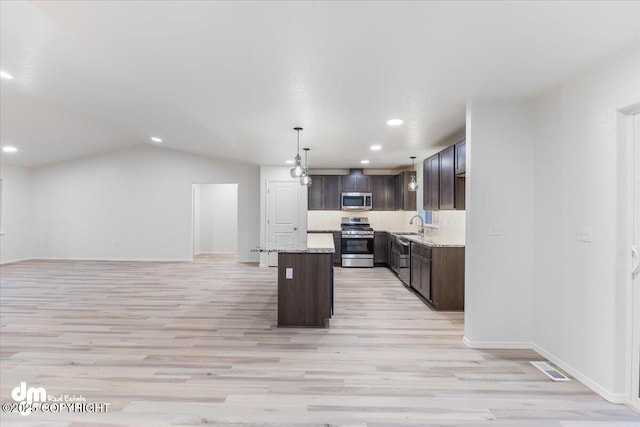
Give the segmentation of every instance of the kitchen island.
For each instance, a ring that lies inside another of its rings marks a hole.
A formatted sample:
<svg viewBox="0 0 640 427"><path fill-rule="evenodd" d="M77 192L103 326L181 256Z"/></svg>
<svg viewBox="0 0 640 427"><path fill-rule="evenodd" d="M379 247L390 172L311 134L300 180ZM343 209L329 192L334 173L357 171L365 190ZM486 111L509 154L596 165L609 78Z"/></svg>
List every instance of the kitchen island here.
<svg viewBox="0 0 640 427"><path fill-rule="evenodd" d="M278 253L278 288L277 297L278 327L328 327L333 311L333 293L334 275L333 269L335 249L333 235L327 233L315 234L307 234L307 242L306 247L273 249L259 249L261 251Z"/></svg>
<svg viewBox="0 0 640 427"><path fill-rule="evenodd" d="M278 253L278 327L328 327L333 310L333 293L334 277L333 270L334 242L332 234L308 234L307 246L306 250L295 250Z"/></svg>

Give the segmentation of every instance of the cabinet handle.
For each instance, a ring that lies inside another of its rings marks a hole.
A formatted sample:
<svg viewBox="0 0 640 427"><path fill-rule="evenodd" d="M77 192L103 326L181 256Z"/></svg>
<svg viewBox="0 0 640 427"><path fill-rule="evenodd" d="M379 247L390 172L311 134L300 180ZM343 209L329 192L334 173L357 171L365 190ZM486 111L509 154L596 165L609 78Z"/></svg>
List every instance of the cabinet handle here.
<svg viewBox="0 0 640 427"><path fill-rule="evenodd" d="M640 254L636 246L632 246L631 251L632 249L632 275L636 275L640 269Z"/></svg>

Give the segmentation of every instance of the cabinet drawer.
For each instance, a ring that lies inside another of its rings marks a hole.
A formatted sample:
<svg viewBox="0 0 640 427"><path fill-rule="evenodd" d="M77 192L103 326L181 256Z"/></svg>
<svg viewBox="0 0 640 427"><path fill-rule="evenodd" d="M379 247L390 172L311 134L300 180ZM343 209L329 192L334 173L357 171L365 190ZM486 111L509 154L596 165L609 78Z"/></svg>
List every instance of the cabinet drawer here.
<svg viewBox="0 0 640 427"><path fill-rule="evenodd" d="M432 252L432 248L428 246L426 246L413 242L412 241L411 248L412 253L414 253L423 257L430 260L431 258Z"/></svg>

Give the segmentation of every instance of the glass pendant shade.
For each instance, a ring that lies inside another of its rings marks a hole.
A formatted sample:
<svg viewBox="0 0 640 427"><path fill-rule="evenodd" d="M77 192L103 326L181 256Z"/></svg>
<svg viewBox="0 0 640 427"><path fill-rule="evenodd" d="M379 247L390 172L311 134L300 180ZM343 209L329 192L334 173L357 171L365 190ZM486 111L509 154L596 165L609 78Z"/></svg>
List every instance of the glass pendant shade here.
<svg viewBox="0 0 640 427"><path fill-rule="evenodd" d="M415 168L414 164L415 156L411 156L412 162L412 173L410 178L410 182L408 184L408 190L411 191L417 191L418 187L418 183L417 182Z"/></svg>
<svg viewBox="0 0 640 427"><path fill-rule="evenodd" d="M416 175L411 175L410 181L408 185L408 190L411 191L416 191L418 188L417 182L415 176Z"/></svg>
<svg viewBox="0 0 640 427"><path fill-rule="evenodd" d="M308 175L306 173L301 177L300 182L301 185L304 185L310 187L312 184L312 178Z"/></svg>
<svg viewBox="0 0 640 427"><path fill-rule="evenodd" d="M299 155L296 155L295 160L295 165L290 171L291 177L293 178L297 178L302 176L304 171L301 163L301 159Z"/></svg>
<svg viewBox="0 0 640 427"><path fill-rule="evenodd" d="M301 185L309 187L312 185L312 179L308 174L308 154L309 148L304 148L305 154L305 166L302 175L300 179L300 185Z"/></svg>
<svg viewBox="0 0 640 427"><path fill-rule="evenodd" d="M303 166L302 168L301 158L299 152L300 148L299 145L299 132L304 129L300 127L295 127L294 129L297 133L297 153L295 157L295 166L290 170L290 174L292 178L298 178L302 176L304 171Z"/></svg>

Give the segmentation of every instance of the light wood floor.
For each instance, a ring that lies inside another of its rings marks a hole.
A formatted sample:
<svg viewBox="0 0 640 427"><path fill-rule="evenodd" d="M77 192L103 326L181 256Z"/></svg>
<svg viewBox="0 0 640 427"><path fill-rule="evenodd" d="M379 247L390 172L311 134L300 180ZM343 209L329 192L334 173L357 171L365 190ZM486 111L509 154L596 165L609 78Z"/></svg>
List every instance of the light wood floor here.
<svg viewBox="0 0 640 427"><path fill-rule="evenodd" d="M481 351L468 349L462 344L463 314L431 312L386 269L336 269L335 312L330 329L276 329L276 270L238 263L227 257L202 257L192 263L33 261L1 266L1 401L10 402L10 390L24 380L28 385L45 387L49 395L82 395L90 402L110 402L108 414L2 414L2 426L43 426L190 426L194 425L327 426L471 425L484 426L640 426L640 416L626 407L608 403L575 380L568 383L553 383L527 363L542 358L532 351Z"/></svg>

